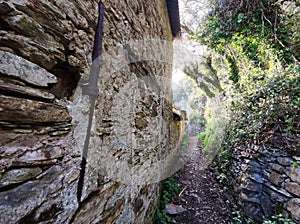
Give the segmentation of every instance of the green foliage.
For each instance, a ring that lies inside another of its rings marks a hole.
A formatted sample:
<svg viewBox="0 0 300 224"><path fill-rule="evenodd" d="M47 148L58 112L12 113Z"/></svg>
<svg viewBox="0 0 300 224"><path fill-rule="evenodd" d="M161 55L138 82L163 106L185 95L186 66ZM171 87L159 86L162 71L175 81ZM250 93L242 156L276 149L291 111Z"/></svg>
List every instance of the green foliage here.
<svg viewBox="0 0 300 224"><path fill-rule="evenodd" d="M173 177L169 177L161 182L162 191L159 204L159 208L156 213L155 223L160 224L166 224L173 223L171 218L168 215L165 208L166 206L170 201L172 197L177 196L180 192L180 185L176 183Z"/></svg>
<svg viewBox="0 0 300 224"><path fill-rule="evenodd" d="M186 151L187 148L189 143L189 139L187 134L185 133L183 136L181 144L181 149L182 151Z"/></svg>
<svg viewBox="0 0 300 224"><path fill-rule="evenodd" d="M240 51L251 60L253 60L257 65L264 66L263 61L264 54L262 46L266 44L270 46L274 51L275 55L284 63L289 64L300 60L299 42L300 38L299 31L299 14L296 9L299 8L299 2L280 1L270 0L265 1L261 0L253 0L250 4L246 1L231 0L233 1L227 1L219 7L215 9L215 13L210 16L204 26L202 31L198 36L194 38L202 42L210 47L227 56L233 66L231 71L235 73L234 59L232 58L233 54L232 50L236 50ZM237 45L237 49L234 49L229 45Z"/></svg>
<svg viewBox="0 0 300 224"><path fill-rule="evenodd" d="M205 119L207 123L206 122L205 131L205 137L203 141L203 152L210 154L212 156L217 154L222 144L226 126L228 121L227 112L226 108L222 99L222 95L211 99L208 99L205 112Z"/></svg>
<svg viewBox="0 0 300 224"><path fill-rule="evenodd" d="M269 219L265 218L262 222L262 224L293 224L293 223L292 219L285 218L282 214L278 214L271 217L271 219ZM229 223L232 224L256 224L256 222L254 220L250 219L245 219L242 214L240 210L239 209L235 209L233 212L233 222Z"/></svg>
<svg viewBox="0 0 300 224"><path fill-rule="evenodd" d="M194 80L197 84L197 85L203 92L206 96L212 98L216 96L221 92L223 91L218 78L216 72L212 66L211 67L211 62L209 56L205 62L191 64L186 66L184 69L185 74Z"/></svg>
<svg viewBox="0 0 300 224"><path fill-rule="evenodd" d="M202 133L198 134L197 139L198 137L198 141L203 141L205 139L206 133L204 132L200 132Z"/></svg>
<svg viewBox="0 0 300 224"><path fill-rule="evenodd" d="M203 128L205 127L205 119L197 114L198 113L192 113L190 116L188 125L191 126Z"/></svg>
<svg viewBox="0 0 300 224"><path fill-rule="evenodd" d="M265 219L263 220L263 224L293 224L293 221L290 219L285 218L282 214L278 214L278 215L271 216L273 217L269 220L270 219Z"/></svg>
<svg viewBox="0 0 300 224"><path fill-rule="evenodd" d="M271 77L264 79L252 86L248 84L248 91L242 92L238 95L242 100L236 101L232 107L234 115L232 130L234 133L231 137L231 141L234 145L238 145L243 142L252 140L251 141L257 144L270 144L278 146L288 151L299 150L300 148L300 142L299 138L300 134L299 128L300 94L300 67L290 67L273 73ZM251 77L253 83L256 77Z"/></svg>
<svg viewBox="0 0 300 224"><path fill-rule="evenodd" d="M292 166L297 167L299 167L300 165L298 162L294 162L293 161Z"/></svg>
<svg viewBox="0 0 300 224"><path fill-rule="evenodd" d="M300 6L299 0L294 1L278 0L255 0L251 1L225 0L220 2L219 6L213 10L203 27L203 31L193 37L213 50L212 64L225 96L222 100L224 110L211 111L215 106L209 105L206 110L206 134L205 138L207 142L204 151L213 151L213 146L217 147L221 144L221 149L216 160L221 170L221 174L218 178L220 182L226 183L229 168L231 164L231 158L232 150L244 150L245 146L262 145L280 148L293 155L300 155L300 66L299 62L300 56L300 37L299 26L300 16L299 12ZM279 215L273 217L269 220L264 220L264 223L292 223L288 220ZM235 223L255 223L250 220L246 220L237 213ZM229 115L229 122L222 122L222 117ZM294 162L294 166L300 165Z"/></svg>
<svg viewBox="0 0 300 224"><path fill-rule="evenodd" d="M227 72L217 70L218 76L228 80L222 88L226 90L227 107L231 112L231 120L226 133L221 152L225 160L233 148L237 148L241 145L250 143L259 144L270 144L283 149L293 154L300 149L300 113L300 67L298 63L300 56L299 13L297 13L300 7L299 1L255 0L250 4L245 1L232 0L220 5L210 16L205 24L201 33L194 38L204 43L225 57L227 62L222 64L227 65Z"/></svg>

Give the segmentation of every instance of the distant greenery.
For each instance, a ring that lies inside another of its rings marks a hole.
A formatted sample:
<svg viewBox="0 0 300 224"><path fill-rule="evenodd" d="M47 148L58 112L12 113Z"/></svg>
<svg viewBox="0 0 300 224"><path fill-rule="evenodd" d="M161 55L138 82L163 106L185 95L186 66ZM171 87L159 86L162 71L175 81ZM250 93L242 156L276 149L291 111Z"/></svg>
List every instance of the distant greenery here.
<svg viewBox="0 0 300 224"><path fill-rule="evenodd" d="M173 223L172 220L166 211L166 205L170 203L171 198L178 195L180 192L180 185L176 183L173 177L169 177L161 182L162 191L159 203L159 207L156 213L155 223L160 224L166 224Z"/></svg>

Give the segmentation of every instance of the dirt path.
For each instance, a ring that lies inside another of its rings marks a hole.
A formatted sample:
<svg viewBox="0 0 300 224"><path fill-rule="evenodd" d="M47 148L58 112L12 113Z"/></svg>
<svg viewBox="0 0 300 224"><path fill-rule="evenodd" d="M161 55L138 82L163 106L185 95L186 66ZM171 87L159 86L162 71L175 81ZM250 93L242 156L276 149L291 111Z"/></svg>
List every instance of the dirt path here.
<svg viewBox="0 0 300 224"><path fill-rule="evenodd" d="M203 162L203 155L199 147L193 147L190 160L176 175L177 182L179 183L184 190L180 195L173 199L172 203L183 207L186 211L172 216L174 223L183 224L187 223L190 224L212 224L231 223L232 205L229 201L233 201L228 194L222 192L222 189L216 179L215 169L211 166L204 168L199 163Z"/></svg>

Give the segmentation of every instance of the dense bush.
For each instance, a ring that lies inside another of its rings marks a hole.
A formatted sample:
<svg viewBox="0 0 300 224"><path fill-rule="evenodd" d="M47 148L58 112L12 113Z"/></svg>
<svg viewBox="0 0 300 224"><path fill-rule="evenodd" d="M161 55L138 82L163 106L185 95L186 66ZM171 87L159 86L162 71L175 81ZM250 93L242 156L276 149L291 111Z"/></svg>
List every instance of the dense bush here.
<svg viewBox="0 0 300 224"><path fill-rule="evenodd" d="M166 205L171 201L171 198L178 195L180 191L180 185L176 183L173 177L169 177L161 182L162 192L160 197L159 206L158 210L157 210L155 219L155 223L160 224L164 224L173 223L171 218L167 213L166 209Z"/></svg>
<svg viewBox="0 0 300 224"><path fill-rule="evenodd" d="M299 41L300 37L299 30L299 21L300 17L299 12L300 1L272 0L254 0L250 1L232 0L222 0L218 5L205 24L201 33L198 37L204 43L210 47L226 55L229 60L235 61L234 53L229 45L236 42L239 46L235 49L242 52L250 59L255 61L259 65L263 66L263 52L258 53L265 50L261 47L266 43L270 46L284 63L292 63L299 60L300 56L300 50Z"/></svg>
<svg viewBox="0 0 300 224"><path fill-rule="evenodd" d="M272 77L260 84L256 84L254 89L250 89L239 94L240 101L232 101L232 111L234 119L232 119L230 144L231 142L231 147L238 145L244 142L252 142L256 144L261 144L274 145L283 149L292 154L299 154L300 144L300 131L299 127L300 123L300 85L299 66L297 67L290 67L274 73Z"/></svg>
<svg viewBox="0 0 300 224"><path fill-rule="evenodd" d="M231 118L226 132L222 155L227 159L229 154L225 151L241 145L250 143L275 145L292 154L300 154L300 133L299 129L300 123L300 68L299 64L300 54L300 42L299 27L300 16L298 12L300 8L300 1L268 0L241 1L237 0L223 0L218 4L205 23L202 32L194 36L195 39L207 45L216 52L211 55L220 54L225 60L213 59L214 65L226 96L227 111L230 111Z"/></svg>

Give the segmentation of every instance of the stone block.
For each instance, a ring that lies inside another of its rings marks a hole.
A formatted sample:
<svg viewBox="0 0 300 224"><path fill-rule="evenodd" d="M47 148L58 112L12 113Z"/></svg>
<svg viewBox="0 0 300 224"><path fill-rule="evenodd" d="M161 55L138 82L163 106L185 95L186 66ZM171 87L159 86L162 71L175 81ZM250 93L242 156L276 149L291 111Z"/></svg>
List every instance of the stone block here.
<svg viewBox="0 0 300 224"><path fill-rule="evenodd" d="M270 175L270 181L277 186L281 186L280 185L285 179L283 175L283 174L278 173L274 171L272 171Z"/></svg>
<svg viewBox="0 0 300 224"><path fill-rule="evenodd" d="M276 163L271 163L270 165L269 163L269 168L276 171L280 173L283 173L285 169L285 167L283 167L283 166Z"/></svg>
<svg viewBox="0 0 300 224"><path fill-rule="evenodd" d="M249 172L260 173L262 170L262 165L254 160L251 160L248 164L248 170Z"/></svg>
<svg viewBox="0 0 300 224"><path fill-rule="evenodd" d="M17 223L21 218L30 213L36 209L47 199L47 195L53 194L63 187L61 184L63 179L61 167L57 166L53 166L47 170L34 180L33 181L29 181L15 188L0 193L0 198L1 202L0 207L0 223Z"/></svg>
<svg viewBox="0 0 300 224"><path fill-rule="evenodd" d="M285 190L283 189L274 187L273 185L269 183L265 183L265 185L263 187L263 191L273 200L279 202L285 202L294 197L293 196Z"/></svg>
<svg viewBox="0 0 300 224"><path fill-rule="evenodd" d="M14 184L25 182L27 180L29 180L35 177L42 172L42 169L38 167L34 168L26 168L16 169L10 170L3 174L2 178L0 180L0 188Z"/></svg>
<svg viewBox="0 0 300 224"><path fill-rule="evenodd" d="M300 184L300 167L292 167L291 170L290 177L291 179L299 184Z"/></svg>
<svg viewBox="0 0 300 224"><path fill-rule="evenodd" d="M27 123L52 123L69 122L71 119L67 109L61 106L42 102L24 99L15 97L6 96L0 95L0 116L2 120L14 122ZM20 110L20 105L22 105L22 110Z"/></svg>
<svg viewBox="0 0 300 224"><path fill-rule="evenodd" d="M278 157L277 159L278 163L284 166L290 166L292 164L293 160L292 158L288 157Z"/></svg>
<svg viewBox="0 0 300 224"><path fill-rule="evenodd" d="M255 181L253 181L249 179L248 179L242 183L241 184L241 188L244 189L249 190L247 191L257 192L261 192L262 190L262 184L259 183Z"/></svg>
<svg viewBox="0 0 300 224"><path fill-rule="evenodd" d="M268 196L262 196L261 199L261 206L265 217L271 217L272 215L272 204Z"/></svg>
<svg viewBox="0 0 300 224"><path fill-rule="evenodd" d="M21 57L15 55L11 53L3 51L0 51L0 72L9 76L15 77L35 85L47 87L49 83L55 83L57 82L57 78L52 74L43 68Z"/></svg>
<svg viewBox="0 0 300 224"><path fill-rule="evenodd" d="M258 222L261 222L263 218L263 213L261 208L259 204L248 202L244 202L242 205L244 215Z"/></svg>
<svg viewBox="0 0 300 224"><path fill-rule="evenodd" d="M292 216L295 221L299 221L296 223L299 223L300 221L300 200L299 198L295 198L288 201L287 206L287 210L290 211Z"/></svg>
<svg viewBox="0 0 300 224"><path fill-rule="evenodd" d="M252 202L255 203L260 204L261 202L259 195L252 195L248 194L248 192L246 193L242 192L240 198L242 201Z"/></svg>
<svg viewBox="0 0 300 224"><path fill-rule="evenodd" d="M264 181L264 180L262 176L263 175L261 175L257 173L251 173L250 175L249 173L249 178L259 183L263 183Z"/></svg>
<svg viewBox="0 0 300 224"><path fill-rule="evenodd" d="M289 183L286 183L285 189L289 192L299 197L300 197L300 185L297 183L291 182L287 182Z"/></svg>

